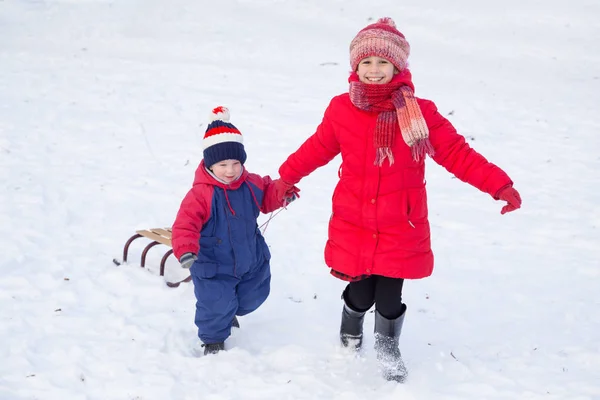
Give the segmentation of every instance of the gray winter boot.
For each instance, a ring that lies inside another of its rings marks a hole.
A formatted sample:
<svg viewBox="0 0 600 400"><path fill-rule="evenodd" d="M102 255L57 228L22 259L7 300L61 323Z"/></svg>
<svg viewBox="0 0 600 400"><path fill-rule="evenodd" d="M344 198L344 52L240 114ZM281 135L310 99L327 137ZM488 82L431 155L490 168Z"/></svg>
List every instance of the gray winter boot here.
<svg viewBox="0 0 600 400"><path fill-rule="evenodd" d="M202 347L204 347L204 355L215 354L216 354L220 351L224 351L224 342L219 342L221 343L203 344L202 343Z"/></svg>
<svg viewBox="0 0 600 400"><path fill-rule="evenodd" d="M404 305L402 314L395 319L391 320L384 317L376 310L375 313L375 348L377 352L377 358L380 364L384 378L390 381L404 382L407 376L408 372L403 362L399 348L399 340L406 311L406 306Z"/></svg>
<svg viewBox="0 0 600 400"><path fill-rule="evenodd" d="M344 304L342 314L340 330L340 338L342 346L351 348L358 351L362 346L364 317L366 312L361 312L353 310L348 304L345 298L347 291L347 289L343 292L342 297Z"/></svg>

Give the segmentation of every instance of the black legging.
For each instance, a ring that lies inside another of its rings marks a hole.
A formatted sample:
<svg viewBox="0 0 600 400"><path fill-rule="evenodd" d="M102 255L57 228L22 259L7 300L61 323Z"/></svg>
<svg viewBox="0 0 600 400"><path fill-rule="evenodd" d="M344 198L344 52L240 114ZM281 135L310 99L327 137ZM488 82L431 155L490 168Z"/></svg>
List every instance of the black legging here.
<svg viewBox="0 0 600 400"><path fill-rule="evenodd" d="M345 299L350 307L358 311L367 311L375 304L376 310L384 317L388 319L394 319L400 316L403 311L402 300L402 291L404 279L400 278L391 278L377 275L373 275L368 278L355 282L349 283L346 289Z"/></svg>

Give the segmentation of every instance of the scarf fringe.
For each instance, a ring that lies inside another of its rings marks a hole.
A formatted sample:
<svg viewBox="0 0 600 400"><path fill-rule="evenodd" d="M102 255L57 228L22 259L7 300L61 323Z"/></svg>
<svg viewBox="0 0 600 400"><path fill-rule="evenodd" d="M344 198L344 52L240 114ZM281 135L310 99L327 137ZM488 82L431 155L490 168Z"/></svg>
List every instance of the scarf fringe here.
<svg viewBox="0 0 600 400"><path fill-rule="evenodd" d="M418 162L422 159L424 159L426 155L433 157L435 153L433 146L428 138L424 138L417 141L411 146L411 153L414 160Z"/></svg>
<svg viewBox="0 0 600 400"><path fill-rule="evenodd" d="M392 152L390 148L388 147L384 147L382 148L378 148L377 150L376 157L374 163L374 165L378 166L382 166L385 159L388 158L390 166L393 165L394 161L394 157Z"/></svg>

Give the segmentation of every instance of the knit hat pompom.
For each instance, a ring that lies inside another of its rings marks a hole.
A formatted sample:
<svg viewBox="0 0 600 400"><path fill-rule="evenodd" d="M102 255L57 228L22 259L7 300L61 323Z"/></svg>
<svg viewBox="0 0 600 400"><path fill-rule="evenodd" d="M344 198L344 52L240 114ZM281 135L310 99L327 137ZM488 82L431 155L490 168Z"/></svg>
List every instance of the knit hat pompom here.
<svg viewBox="0 0 600 400"><path fill-rule="evenodd" d="M392 18L388 17L383 17L378 20L377 23L380 23L389 25L394 28L396 28L396 25Z"/></svg>
<svg viewBox="0 0 600 400"><path fill-rule="evenodd" d="M207 127L203 140L203 155L206 167L210 167L215 164L221 161L230 159L239 160L243 165L247 157L244 147L242 134L234 125L230 123L230 116L229 109L223 106L218 106L213 109L209 117L211 121Z"/></svg>
<svg viewBox="0 0 600 400"><path fill-rule="evenodd" d="M209 117L210 121L212 122L216 120L220 120L225 122L229 122L230 120L230 116L229 109L226 107L222 106L218 106L213 109Z"/></svg>
<svg viewBox="0 0 600 400"><path fill-rule="evenodd" d="M410 47L403 34L397 30L396 25L392 18L384 17L377 20L377 22L369 25L362 29L351 42L350 47L350 64L354 73L362 59L372 56L376 56L384 58L388 60L400 71L407 68L407 60L410 53Z"/></svg>

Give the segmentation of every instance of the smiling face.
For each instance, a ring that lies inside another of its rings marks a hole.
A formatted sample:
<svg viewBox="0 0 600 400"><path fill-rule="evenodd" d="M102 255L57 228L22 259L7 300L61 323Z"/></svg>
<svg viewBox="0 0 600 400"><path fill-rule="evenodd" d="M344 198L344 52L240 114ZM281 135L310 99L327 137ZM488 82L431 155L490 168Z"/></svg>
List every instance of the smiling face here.
<svg viewBox="0 0 600 400"><path fill-rule="evenodd" d="M223 160L219 162L212 165L210 169L216 177L225 182L230 183L234 181L241 175L242 169L242 165L240 161L231 159L229 160Z"/></svg>
<svg viewBox="0 0 600 400"><path fill-rule="evenodd" d="M369 84L384 84L389 83L398 72L394 65L389 61L387 59L376 56L371 56L361 60L359 63L356 71L360 81Z"/></svg>

